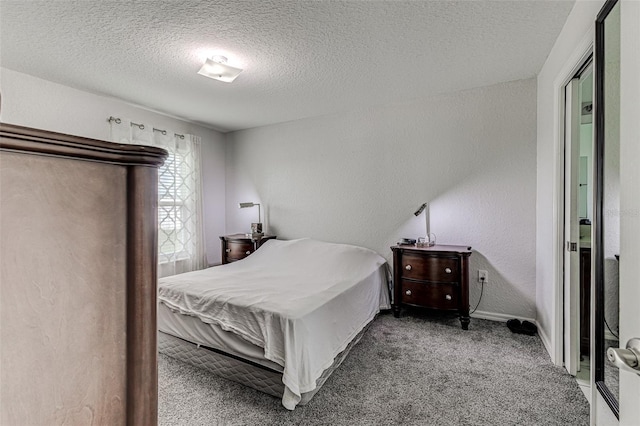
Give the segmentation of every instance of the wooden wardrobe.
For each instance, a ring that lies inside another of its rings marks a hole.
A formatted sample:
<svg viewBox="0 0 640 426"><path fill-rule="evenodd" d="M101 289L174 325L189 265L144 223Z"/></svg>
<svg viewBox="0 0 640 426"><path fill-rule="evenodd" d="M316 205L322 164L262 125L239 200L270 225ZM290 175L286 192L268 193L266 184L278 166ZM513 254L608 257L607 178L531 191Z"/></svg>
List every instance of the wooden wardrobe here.
<svg viewBox="0 0 640 426"><path fill-rule="evenodd" d="M156 275L157 261L157 170L168 154L159 148L117 144L0 123L0 423L8 425L155 425L157 420Z"/></svg>

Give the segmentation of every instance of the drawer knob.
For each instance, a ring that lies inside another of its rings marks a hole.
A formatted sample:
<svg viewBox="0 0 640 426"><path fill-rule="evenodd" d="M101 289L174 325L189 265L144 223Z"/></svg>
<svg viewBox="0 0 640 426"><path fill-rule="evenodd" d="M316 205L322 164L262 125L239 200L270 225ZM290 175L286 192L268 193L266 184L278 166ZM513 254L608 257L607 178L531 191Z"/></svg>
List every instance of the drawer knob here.
<svg viewBox="0 0 640 426"><path fill-rule="evenodd" d="M411 290L406 290L405 294L408 296L410 296L412 294Z"/></svg>
<svg viewBox="0 0 640 426"><path fill-rule="evenodd" d="M452 272L451 268L447 268L449 267L445 268L445 272L448 274L452 273Z"/></svg>
<svg viewBox="0 0 640 426"><path fill-rule="evenodd" d="M232 250L228 248L224 251L226 251L226 253L230 253L231 251Z"/></svg>
<svg viewBox="0 0 640 426"><path fill-rule="evenodd" d="M249 255L251 254L251 251L247 250L249 251L245 251L247 252L244 254Z"/></svg>
<svg viewBox="0 0 640 426"><path fill-rule="evenodd" d="M407 265L406 264L405 269L409 271L410 269L411 271L412 267L411 265Z"/></svg>
<svg viewBox="0 0 640 426"><path fill-rule="evenodd" d="M449 301L452 300L452 296L448 294L445 296L445 299Z"/></svg>

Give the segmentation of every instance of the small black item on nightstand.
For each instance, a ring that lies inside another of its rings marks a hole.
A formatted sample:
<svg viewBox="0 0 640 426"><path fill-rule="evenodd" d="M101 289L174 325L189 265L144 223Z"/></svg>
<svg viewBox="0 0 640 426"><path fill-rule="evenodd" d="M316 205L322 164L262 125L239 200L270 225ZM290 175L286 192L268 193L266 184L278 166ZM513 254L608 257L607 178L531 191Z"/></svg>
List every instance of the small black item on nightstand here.
<svg viewBox="0 0 640 426"><path fill-rule="evenodd" d="M398 243L398 245L413 245L417 242L416 241L415 239L407 238L402 238Z"/></svg>
<svg viewBox="0 0 640 426"><path fill-rule="evenodd" d="M278 238L274 235L265 235L253 237L251 234L231 234L233 235L220 236L222 252L222 264L225 264L237 261L245 258L255 251L268 240Z"/></svg>
<svg viewBox="0 0 640 426"><path fill-rule="evenodd" d="M437 310L458 312L462 328L466 330L470 322L469 313L469 269L468 262L472 249L468 246L435 245L428 247L398 245L391 248L393 252L394 262L394 294L392 306L392 310L395 317L399 317L402 305L415 306Z"/></svg>

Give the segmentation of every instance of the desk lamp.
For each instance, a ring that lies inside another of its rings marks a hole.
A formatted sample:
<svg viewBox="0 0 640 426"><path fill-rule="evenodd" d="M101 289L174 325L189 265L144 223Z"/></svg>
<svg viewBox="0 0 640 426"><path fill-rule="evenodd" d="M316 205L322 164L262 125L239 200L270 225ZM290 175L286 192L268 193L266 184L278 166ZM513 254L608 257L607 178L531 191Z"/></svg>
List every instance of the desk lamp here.
<svg viewBox="0 0 640 426"><path fill-rule="evenodd" d="M245 202L243 203L239 203L239 208L247 208L251 207L258 206L259 216L258 222L256 223L251 223L251 235L255 237L260 237L263 235L262 228L261 217L260 204L258 203L249 202Z"/></svg>

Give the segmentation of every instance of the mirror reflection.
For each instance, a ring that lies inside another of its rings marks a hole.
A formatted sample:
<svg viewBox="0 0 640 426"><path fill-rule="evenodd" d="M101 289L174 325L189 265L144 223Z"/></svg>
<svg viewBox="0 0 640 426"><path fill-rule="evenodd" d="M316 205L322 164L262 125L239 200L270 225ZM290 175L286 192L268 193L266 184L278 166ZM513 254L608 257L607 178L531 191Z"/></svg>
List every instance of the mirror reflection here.
<svg viewBox="0 0 640 426"><path fill-rule="evenodd" d="M590 68L585 74L580 76L580 96L581 106L580 129L579 170L578 171L579 178L578 201L578 212L580 220L580 239L583 240L590 238L590 227L593 214L593 187L592 183L593 177L593 147L592 143L593 139L593 73Z"/></svg>
<svg viewBox="0 0 640 426"><path fill-rule="evenodd" d="M590 356L591 346L590 342L591 322L590 298L591 292L591 232L593 213L593 67L589 64L579 77L579 104L572 106L580 109L578 166L577 175L577 195L579 226L579 246L580 316L580 365L577 377L584 382L590 382Z"/></svg>

